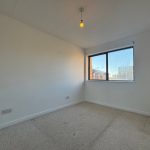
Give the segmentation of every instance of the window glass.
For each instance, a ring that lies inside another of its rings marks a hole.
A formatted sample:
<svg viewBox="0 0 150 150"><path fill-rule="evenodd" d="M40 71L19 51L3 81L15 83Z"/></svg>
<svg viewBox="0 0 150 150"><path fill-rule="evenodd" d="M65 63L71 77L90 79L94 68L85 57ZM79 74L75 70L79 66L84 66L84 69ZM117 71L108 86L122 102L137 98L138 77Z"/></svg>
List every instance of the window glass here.
<svg viewBox="0 0 150 150"><path fill-rule="evenodd" d="M92 57L90 57L90 79L107 80L106 79L106 54L102 55L100 55Z"/></svg>
<svg viewBox="0 0 150 150"><path fill-rule="evenodd" d="M134 49L130 48L129 49L117 51L112 52L108 53L108 66L109 80L133 80L133 50Z"/></svg>

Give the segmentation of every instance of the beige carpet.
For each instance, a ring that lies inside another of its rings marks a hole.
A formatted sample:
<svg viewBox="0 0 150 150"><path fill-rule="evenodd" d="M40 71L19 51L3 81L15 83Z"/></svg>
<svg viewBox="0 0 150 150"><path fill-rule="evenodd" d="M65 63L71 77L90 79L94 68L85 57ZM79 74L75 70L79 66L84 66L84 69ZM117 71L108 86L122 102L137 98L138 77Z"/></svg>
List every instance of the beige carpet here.
<svg viewBox="0 0 150 150"><path fill-rule="evenodd" d="M81 103L46 115L33 120L32 120L0 130L0 150L150 150L150 118L144 116L117 110L89 103Z"/></svg>

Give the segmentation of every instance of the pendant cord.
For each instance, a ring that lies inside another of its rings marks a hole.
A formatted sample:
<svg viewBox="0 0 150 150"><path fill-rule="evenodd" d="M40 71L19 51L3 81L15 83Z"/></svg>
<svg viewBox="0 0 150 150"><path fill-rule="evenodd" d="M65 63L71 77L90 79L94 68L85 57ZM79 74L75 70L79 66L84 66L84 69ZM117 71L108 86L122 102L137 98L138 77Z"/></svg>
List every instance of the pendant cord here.
<svg viewBox="0 0 150 150"><path fill-rule="evenodd" d="M81 8L79 8L81 15L81 21L83 19L83 15L84 9L82 6Z"/></svg>

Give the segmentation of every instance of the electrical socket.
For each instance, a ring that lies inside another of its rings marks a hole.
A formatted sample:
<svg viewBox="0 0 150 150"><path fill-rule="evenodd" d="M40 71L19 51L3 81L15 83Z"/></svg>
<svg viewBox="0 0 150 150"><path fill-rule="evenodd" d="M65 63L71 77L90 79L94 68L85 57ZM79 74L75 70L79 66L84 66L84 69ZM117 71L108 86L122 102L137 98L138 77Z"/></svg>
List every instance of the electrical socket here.
<svg viewBox="0 0 150 150"><path fill-rule="evenodd" d="M3 110L1 112L2 115L8 114L12 112L12 109L10 108Z"/></svg>

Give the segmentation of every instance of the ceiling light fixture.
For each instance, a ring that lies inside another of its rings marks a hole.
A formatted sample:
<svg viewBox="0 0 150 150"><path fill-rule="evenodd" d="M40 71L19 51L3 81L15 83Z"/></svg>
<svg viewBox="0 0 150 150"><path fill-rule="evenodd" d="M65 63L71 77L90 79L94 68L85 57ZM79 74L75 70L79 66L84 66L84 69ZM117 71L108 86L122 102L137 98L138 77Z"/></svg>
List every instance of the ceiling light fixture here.
<svg viewBox="0 0 150 150"><path fill-rule="evenodd" d="M84 25L83 17L82 13L84 12L84 8L82 7L80 7L79 10L81 14L81 18L80 22L79 26L80 24L80 28L84 28L85 24Z"/></svg>

